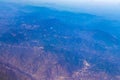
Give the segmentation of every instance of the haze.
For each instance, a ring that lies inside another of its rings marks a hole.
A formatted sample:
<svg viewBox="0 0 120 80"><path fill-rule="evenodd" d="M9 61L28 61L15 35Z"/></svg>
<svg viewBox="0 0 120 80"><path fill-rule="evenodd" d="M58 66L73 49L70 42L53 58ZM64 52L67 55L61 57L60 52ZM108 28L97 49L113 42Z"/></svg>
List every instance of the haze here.
<svg viewBox="0 0 120 80"><path fill-rule="evenodd" d="M120 0L41 0L43 1L39 0L26 0L28 1L24 0L19 1L17 0L11 0L8 2L15 2L25 4L30 4L39 6L43 5L41 6L47 6L63 10L73 11L77 12L88 13L94 14L99 16L103 16L110 19L120 20L120 8L119 10L120 4ZM9 1L5 0L3 1L7 1L7 2Z"/></svg>

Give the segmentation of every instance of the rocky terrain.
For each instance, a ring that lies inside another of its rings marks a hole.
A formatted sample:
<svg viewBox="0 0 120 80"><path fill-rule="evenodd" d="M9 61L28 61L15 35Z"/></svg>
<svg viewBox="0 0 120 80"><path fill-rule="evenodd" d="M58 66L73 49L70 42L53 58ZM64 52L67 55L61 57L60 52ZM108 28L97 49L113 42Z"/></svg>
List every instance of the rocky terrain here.
<svg viewBox="0 0 120 80"><path fill-rule="evenodd" d="M106 27L102 30L101 26L108 26L113 27L106 23L111 23L111 21L107 20L102 21L104 20L103 19L93 15L87 14L77 14L69 12L63 12L42 7L26 6L21 5L17 6L16 4L12 4L10 5L6 3L6 5L4 5L0 4L0 6L5 7L0 9L1 10L0 17L0 72L0 80L120 80L120 40L117 35L109 33L110 30L106 31L105 32ZM11 10L7 13L5 12L9 9ZM96 29L95 26L99 26ZM101 23L103 23L102 25L100 26ZM13 7L13 6L13 5L17 7ZM94 21L98 20L98 22Z"/></svg>

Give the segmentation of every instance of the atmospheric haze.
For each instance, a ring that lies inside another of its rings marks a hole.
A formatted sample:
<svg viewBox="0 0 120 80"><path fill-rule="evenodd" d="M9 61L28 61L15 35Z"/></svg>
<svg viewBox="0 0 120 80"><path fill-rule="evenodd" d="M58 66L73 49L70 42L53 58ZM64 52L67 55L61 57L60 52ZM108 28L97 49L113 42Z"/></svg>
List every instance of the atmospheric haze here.
<svg viewBox="0 0 120 80"><path fill-rule="evenodd" d="M101 16L103 16L110 19L120 20L120 14L119 16L120 12L120 7L119 9L120 5L120 0L41 0L43 1L39 0L26 0L28 1L24 0L19 1L15 0L10 0L9 2L15 2L25 4L30 4L39 6L43 5L41 6L47 6L63 10L75 11L76 12L89 13ZM3 0L6 1L8 2L7 0Z"/></svg>
<svg viewBox="0 0 120 80"><path fill-rule="evenodd" d="M72 11L79 12L89 13L101 16L103 16L110 19L115 19L120 20L120 14L119 16L120 12L120 8L119 10L120 4L120 0L22 0L20 1L16 0L13 0L9 1L10 2L14 2L26 4L30 4L40 6L43 4L45 7L45 5L55 8L57 7L57 9L66 10ZM6 1L8 2L7 0L3 0Z"/></svg>

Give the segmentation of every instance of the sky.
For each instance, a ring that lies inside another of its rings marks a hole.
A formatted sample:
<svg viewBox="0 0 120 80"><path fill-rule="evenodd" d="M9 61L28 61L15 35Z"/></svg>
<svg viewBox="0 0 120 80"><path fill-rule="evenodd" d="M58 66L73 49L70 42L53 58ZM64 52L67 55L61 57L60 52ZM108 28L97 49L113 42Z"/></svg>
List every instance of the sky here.
<svg viewBox="0 0 120 80"><path fill-rule="evenodd" d="M79 12L88 13L95 14L100 16L104 16L108 18L115 19L120 19L120 0L19 0L21 1L15 0L10 0L8 1L10 2L15 2L25 4L30 4L39 6L43 5L42 6L44 5L45 7L46 5L52 7L60 9L72 11ZM7 1L9 0L3 0L3 1Z"/></svg>

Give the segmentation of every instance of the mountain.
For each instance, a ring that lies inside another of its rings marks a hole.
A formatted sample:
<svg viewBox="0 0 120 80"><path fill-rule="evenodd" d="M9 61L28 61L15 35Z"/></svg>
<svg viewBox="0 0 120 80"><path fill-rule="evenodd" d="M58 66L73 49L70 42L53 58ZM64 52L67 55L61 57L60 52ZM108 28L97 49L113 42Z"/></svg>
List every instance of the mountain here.
<svg viewBox="0 0 120 80"><path fill-rule="evenodd" d="M120 54L119 56L120 50L120 40L116 34L120 32L112 33L116 31L117 30L114 30L113 26L117 26L113 24L119 24L115 21L107 20L99 16L83 13L77 13L62 11L57 10L43 7L39 7L27 5L20 5L3 3L6 5L0 4L0 6L4 8L0 8L1 12L0 15L0 27L1 25L0 32L0 79L5 80L81 80L79 79L86 80L119 80L120 78ZM109 31L108 29L109 26Z"/></svg>

